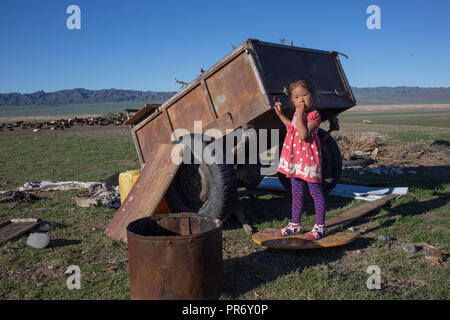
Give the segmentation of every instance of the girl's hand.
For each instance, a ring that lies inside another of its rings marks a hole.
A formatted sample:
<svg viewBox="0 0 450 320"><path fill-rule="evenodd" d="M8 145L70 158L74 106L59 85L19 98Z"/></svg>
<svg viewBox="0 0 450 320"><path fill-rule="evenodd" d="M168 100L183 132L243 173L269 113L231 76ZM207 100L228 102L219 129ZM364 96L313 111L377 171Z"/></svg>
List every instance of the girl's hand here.
<svg viewBox="0 0 450 320"><path fill-rule="evenodd" d="M305 112L305 105L306 104L302 103L296 106L296 110L297 114L304 114Z"/></svg>
<svg viewBox="0 0 450 320"><path fill-rule="evenodd" d="M281 101L280 103L279 101L275 103L274 108L276 113L279 117L283 115L282 110L282 106Z"/></svg>

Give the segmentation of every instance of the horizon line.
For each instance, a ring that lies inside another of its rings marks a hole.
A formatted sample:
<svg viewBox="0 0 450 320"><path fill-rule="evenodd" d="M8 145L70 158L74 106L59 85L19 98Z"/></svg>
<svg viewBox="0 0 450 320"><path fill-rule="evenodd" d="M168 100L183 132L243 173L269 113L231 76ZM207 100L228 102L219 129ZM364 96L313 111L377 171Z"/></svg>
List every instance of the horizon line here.
<svg viewBox="0 0 450 320"><path fill-rule="evenodd" d="M23 94L21 95L33 94L41 92L46 93L54 93L62 91L67 91L80 89L90 91L114 90L133 91L145 92L166 93L179 92L177 91L168 90L166 91L145 90L131 89L111 88L93 89L88 89L80 87L75 88L67 89L61 89L53 91L38 90L33 92L25 93L16 91L8 92L0 92L0 94ZM432 87L410 86L400 85L398 86L379 86L367 87L349 86L353 89L364 89L387 88L410 88L431 89L448 89L449 87L442 86L438 87Z"/></svg>

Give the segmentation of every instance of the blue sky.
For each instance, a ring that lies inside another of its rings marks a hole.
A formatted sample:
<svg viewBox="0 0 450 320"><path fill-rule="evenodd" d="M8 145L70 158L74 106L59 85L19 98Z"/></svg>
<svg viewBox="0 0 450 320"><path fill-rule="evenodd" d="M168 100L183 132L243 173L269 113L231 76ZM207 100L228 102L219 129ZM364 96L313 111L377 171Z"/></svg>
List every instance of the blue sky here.
<svg viewBox="0 0 450 320"><path fill-rule="evenodd" d="M164 91L177 91L181 87L175 83L174 78L189 82L199 75L201 67L208 68L248 38L278 43L282 37L298 46L327 50L337 50L347 54L351 59L340 58L350 84L357 87L396 86L449 87L450 83L449 1L358 0L340 1L236 1L232 0L224 1L143 1L63 0L47 1L1 0L0 8L0 93L14 92L29 93L41 90L48 92L74 88L100 89L109 88ZM369 16L365 9L373 3L381 8L381 30L369 30L365 24ZM74 4L81 8L81 30L67 30L67 7Z"/></svg>

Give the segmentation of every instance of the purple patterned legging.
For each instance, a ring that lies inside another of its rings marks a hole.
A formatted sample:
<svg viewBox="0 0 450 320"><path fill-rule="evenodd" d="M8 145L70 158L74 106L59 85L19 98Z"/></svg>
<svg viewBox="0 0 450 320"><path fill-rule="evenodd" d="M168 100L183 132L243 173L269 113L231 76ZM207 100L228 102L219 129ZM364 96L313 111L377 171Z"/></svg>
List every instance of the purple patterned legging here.
<svg viewBox="0 0 450 320"><path fill-rule="evenodd" d="M317 183L307 182L299 178L291 178L292 190L292 223L300 223L304 205L303 202L306 183L308 183L309 190L314 202L315 208L315 212L316 224L325 224L325 219L326 207L325 200L321 186L321 183Z"/></svg>

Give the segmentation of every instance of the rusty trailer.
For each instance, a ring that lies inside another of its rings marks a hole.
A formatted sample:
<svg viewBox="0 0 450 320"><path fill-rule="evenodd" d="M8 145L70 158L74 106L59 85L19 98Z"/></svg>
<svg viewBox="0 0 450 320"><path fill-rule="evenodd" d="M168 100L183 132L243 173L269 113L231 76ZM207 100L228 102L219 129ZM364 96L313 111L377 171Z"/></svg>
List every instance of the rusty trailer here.
<svg viewBox="0 0 450 320"><path fill-rule="evenodd" d="M356 105L356 102L341 65L338 52L312 49L269 43L253 39L248 39L226 56L191 82L160 106L146 106L124 124L130 125L141 165L148 169L160 145L170 144L183 137L177 129L183 129L196 139L200 136L202 146L206 145L204 136L207 129L215 129L223 137L231 130L252 128L256 129L279 130L280 134L276 146L283 140L287 130L273 110L273 99L279 99L283 104L286 115L292 117L294 112L283 89L292 80L302 77L308 78L316 89L318 99L313 104L320 114L323 122L329 120L329 131L319 130L323 157L322 170L324 191L330 191L339 180L342 168L342 159L338 146L328 132L339 129L337 118L338 114ZM262 179L259 173L260 163L255 164L181 164L172 180L162 186L154 186L165 193L171 212L194 212L223 220L232 212L237 186L256 187ZM195 121L201 121L201 132L195 136ZM258 154L265 151L259 145ZM285 186L289 187L288 183L280 177ZM234 148L239 146L238 140ZM133 194L140 197L147 196Z"/></svg>

